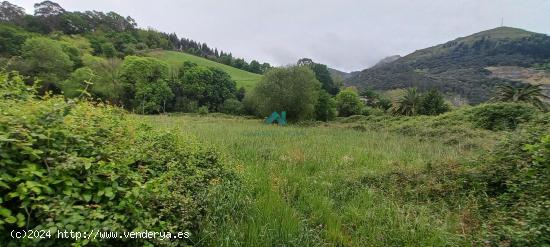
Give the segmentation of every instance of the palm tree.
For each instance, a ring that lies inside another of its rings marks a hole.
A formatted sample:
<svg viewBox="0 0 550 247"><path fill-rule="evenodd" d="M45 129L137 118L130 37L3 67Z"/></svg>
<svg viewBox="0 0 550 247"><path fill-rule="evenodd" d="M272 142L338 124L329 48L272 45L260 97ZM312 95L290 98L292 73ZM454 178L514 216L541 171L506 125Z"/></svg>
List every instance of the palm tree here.
<svg viewBox="0 0 550 247"><path fill-rule="evenodd" d="M530 84L516 87L509 85L498 86L496 95L490 100L494 102L500 101L501 102L523 102L532 104L542 110L546 110L547 104L542 99L546 99L550 100L550 97L544 94L541 85L533 85Z"/></svg>
<svg viewBox="0 0 550 247"><path fill-rule="evenodd" d="M418 93L416 88L408 88L403 96L402 96L395 101L391 109L392 113L397 115L401 115L412 116L417 114L418 109L420 102L420 94Z"/></svg>

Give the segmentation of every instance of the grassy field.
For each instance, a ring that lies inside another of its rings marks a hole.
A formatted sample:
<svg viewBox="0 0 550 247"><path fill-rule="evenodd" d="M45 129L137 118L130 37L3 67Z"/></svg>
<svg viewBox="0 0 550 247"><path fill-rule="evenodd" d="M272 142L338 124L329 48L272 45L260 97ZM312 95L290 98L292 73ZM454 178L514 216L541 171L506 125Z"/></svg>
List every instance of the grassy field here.
<svg viewBox="0 0 550 247"><path fill-rule="evenodd" d="M404 203L368 186L364 179L397 170L417 171L429 164L455 162L469 157L470 153L435 142L422 142L410 137L377 131L359 131L333 126L306 127L294 126L281 127L265 125L259 120L230 117L203 117L187 116L138 116L139 120L149 123L155 127L190 133L203 142L212 145L224 154L242 178L243 184L236 189L224 191L219 203L220 212L210 217L218 224L210 227L212 233L201 236L201 244L221 246L442 246L463 245L467 243L462 234L464 227L460 214L449 210L444 205Z"/></svg>
<svg viewBox="0 0 550 247"><path fill-rule="evenodd" d="M206 66L215 67L223 70L229 74L233 80L235 80L238 88L242 86L248 91L248 90L252 89L261 78L261 75L249 72L242 70L223 64L219 63L200 57L185 53L173 51L153 51L148 53L148 55L158 58L166 62L173 68L177 68L182 65L186 61L194 62L199 65Z"/></svg>

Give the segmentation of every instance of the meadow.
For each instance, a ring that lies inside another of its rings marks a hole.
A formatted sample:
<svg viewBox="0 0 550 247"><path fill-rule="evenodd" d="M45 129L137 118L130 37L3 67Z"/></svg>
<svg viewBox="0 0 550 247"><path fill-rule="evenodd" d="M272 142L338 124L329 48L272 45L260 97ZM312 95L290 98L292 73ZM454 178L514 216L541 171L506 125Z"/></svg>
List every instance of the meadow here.
<svg viewBox="0 0 550 247"><path fill-rule="evenodd" d="M201 66L213 67L221 69L230 75L233 80L237 83L237 88L244 87L247 91L252 89L261 78L261 75L249 72L242 70L223 64L219 63L200 57L186 53L174 51L157 50L147 53L148 55L159 59L166 62L170 65L172 69L178 69L183 63L187 61L195 63Z"/></svg>
<svg viewBox="0 0 550 247"><path fill-rule="evenodd" d="M227 116L163 115L159 116L133 116L141 122L146 122L157 128L193 135L207 145L211 145L221 152L242 179L242 183L235 188L220 192L218 210L205 221L208 226L210 220L223 224L209 226L198 242L207 245L228 246L430 246L467 245L461 213L437 202L422 204L405 202L388 193L369 187L367 179L382 176L395 171L415 172L425 169L427 165L442 163L453 163L473 157L475 153L434 141L421 141L417 138L375 130L356 130L334 123L310 127L296 125L284 127L263 124L261 120Z"/></svg>

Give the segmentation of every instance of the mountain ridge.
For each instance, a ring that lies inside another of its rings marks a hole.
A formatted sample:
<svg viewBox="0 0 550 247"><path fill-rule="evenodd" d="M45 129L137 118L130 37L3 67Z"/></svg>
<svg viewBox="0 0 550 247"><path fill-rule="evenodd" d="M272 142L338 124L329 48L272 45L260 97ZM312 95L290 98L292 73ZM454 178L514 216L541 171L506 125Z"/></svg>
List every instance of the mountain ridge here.
<svg viewBox="0 0 550 247"><path fill-rule="evenodd" d="M354 86L361 89L388 90L401 88L414 87L424 90L435 88L448 95L459 96L474 104L480 103L489 99L495 87L502 84L513 84L518 82L490 76L491 72L485 68L492 66L508 66L531 67L538 63L546 63L550 61L550 37L546 35L527 31L522 29L507 27L501 27L483 31L464 37L460 37L445 43L418 50L389 63L363 70L358 74L343 81L346 86Z"/></svg>

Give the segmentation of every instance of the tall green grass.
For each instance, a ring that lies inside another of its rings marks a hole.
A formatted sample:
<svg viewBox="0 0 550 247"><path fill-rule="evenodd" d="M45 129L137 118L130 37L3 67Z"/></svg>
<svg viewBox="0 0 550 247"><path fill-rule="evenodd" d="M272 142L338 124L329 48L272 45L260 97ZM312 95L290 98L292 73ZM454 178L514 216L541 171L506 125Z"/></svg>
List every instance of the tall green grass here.
<svg viewBox="0 0 550 247"><path fill-rule="evenodd" d="M138 116L143 120L159 128L172 129L197 136L202 142L212 144L227 155L242 178L242 184L219 192L220 199L214 207L218 208L218 212L205 221L208 230L201 234L201 244L228 246L445 246L462 245L466 243L460 230L463 226L458 214L438 204L428 204L422 205L405 203L369 186L363 179L395 170L419 171L429 164L456 162L469 156L469 152L434 141L420 141L415 138L378 131L360 131L330 126L309 127L264 125L261 121L234 117L201 117L188 116Z"/></svg>

